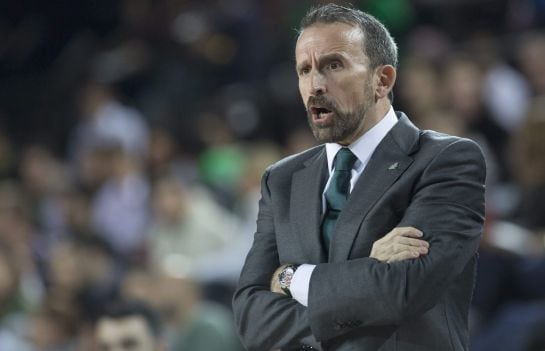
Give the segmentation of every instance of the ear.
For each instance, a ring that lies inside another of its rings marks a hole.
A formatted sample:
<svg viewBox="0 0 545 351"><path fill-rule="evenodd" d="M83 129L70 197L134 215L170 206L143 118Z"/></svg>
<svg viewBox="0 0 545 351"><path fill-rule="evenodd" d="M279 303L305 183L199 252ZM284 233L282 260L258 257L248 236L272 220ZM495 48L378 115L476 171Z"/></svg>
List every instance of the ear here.
<svg viewBox="0 0 545 351"><path fill-rule="evenodd" d="M387 97L390 92L393 88L396 78L396 69L391 65L384 65L378 67L376 71L375 76L377 80L377 85L375 93L377 100Z"/></svg>

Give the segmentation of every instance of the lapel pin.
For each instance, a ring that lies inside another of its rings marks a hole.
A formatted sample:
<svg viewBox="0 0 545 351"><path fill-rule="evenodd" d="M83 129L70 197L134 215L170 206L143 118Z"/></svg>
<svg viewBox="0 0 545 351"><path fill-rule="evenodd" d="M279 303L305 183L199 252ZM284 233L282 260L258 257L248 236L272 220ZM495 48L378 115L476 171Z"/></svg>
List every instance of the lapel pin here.
<svg viewBox="0 0 545 351"><path fill-rule="evenodd" d="M392 164L388 167L388 170L394 170L398 168L398 162L396 162Z"/></svg>

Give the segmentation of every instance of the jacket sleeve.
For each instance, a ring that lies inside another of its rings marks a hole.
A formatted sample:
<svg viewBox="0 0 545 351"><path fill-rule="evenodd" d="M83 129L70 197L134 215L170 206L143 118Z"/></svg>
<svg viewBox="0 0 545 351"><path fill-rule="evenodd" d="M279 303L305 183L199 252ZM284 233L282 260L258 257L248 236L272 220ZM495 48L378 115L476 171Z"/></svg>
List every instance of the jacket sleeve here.
<svg viewBox="0 0 545 351"><path fill-rule="evenodd" d="M318 347L309 327L307 309L296 301L283 295L270 292L270 281L274 272L280 265L276 243L271 197L267 182L270 172L269 168L265 173L262 180L262 195L259 205L259 210L257 222L257 230L254 236L253 244L247 256L233 301L235 320L242 342L249 351L259 351L282 348L298 345L303 342Z"/></svg>
<svg viewBox="0 0 545 351"><path fill-rule="evenodd" d="M311 329L317 340L322 341L350 332L352 327L364 327L398 325L407 319L419 316L437 304L455 278L462 273L468 262L475 256L481 235L484 219L484 184L486 169L482 153L476 144L466 139L459 139L446 146L428 163L414 189L412 200L398 226L413 226L423 231L424 237L430 244L429 254L418 258L387 264L371 258L360 258L344 262L320 264L314 270L310 283L308 312ZM339 327L348 323L351 328Z"/></svg>

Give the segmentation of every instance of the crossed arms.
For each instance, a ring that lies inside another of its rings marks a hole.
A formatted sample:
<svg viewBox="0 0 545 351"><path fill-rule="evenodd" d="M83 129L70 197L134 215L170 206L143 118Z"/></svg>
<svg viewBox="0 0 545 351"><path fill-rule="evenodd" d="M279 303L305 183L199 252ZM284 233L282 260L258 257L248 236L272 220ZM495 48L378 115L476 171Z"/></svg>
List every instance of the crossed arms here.
<svg viewBox="0 0 545 351"><path fill-rule="evenodd" d="M250 350L264 350L289 346L308 341L322 341L341 336L352 329L337 328L339 321L357 321L355 328L375 326L399 325L409 318L421 315L435 305L476 252L482 229L484 208L484 184L485 171L484 160L478 147L472 142L458 139L446 146L426 164L414 188L411 203L396 228L374 244L370 256L340 262L320 264L314 269L310 283L308 308L281 294L271 292L271 277L281 264L276 244L272 193L267 181L272 171L265 172L262 184L262 196L253 245L248 255L233 302L236 322L244 344ZM429 244L429 252L418 236L420 230L423 234L422 239Z"/></svg>

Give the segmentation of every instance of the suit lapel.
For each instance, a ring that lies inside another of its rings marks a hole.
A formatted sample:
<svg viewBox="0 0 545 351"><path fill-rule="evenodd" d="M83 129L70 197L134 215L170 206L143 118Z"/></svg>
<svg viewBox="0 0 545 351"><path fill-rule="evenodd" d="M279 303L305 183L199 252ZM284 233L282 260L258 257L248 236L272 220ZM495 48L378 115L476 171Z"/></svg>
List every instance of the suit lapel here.
<svg viewBox="0 0 545 351"><path fill-rule="evenodd" d="M305 163L306 167L294 173L292 180L292 184L290 204L290 221L294 230L306 255L306 263L310 263L315 264L326 261L326 257L321 240L321 234L320 227L322 208L322 194L328 174L325 148L321 148L323 149L315 156Z"/></svg>
<svg viewBox="0 0 545 351"><path fill-rule="evenodd" d="M369 211L382 196L408 168L413 160L409 155L415 147L418 139L418 129L412 125L405 115L401 114L397 123L381 142L373 154L364 171L360 176L337 222L335 229L329 254L329 262L342 261L348 259L353 244L357 236L361 224Z"/></svg>

